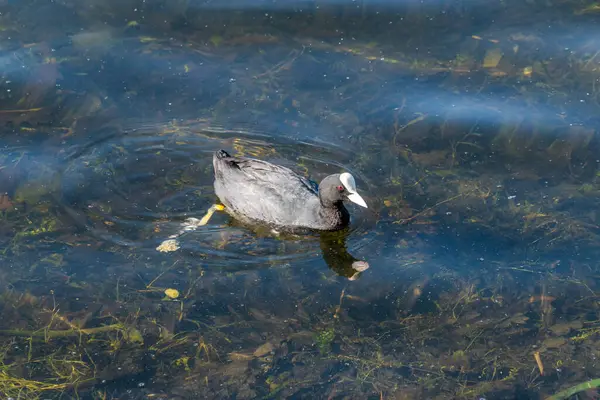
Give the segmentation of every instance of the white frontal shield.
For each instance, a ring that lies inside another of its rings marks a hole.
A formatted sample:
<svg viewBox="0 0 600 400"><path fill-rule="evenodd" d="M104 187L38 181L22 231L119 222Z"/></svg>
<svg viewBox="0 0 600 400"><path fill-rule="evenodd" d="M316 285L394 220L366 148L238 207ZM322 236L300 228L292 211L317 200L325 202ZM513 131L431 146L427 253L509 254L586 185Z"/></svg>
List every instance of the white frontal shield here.
<svg viewBox="0 0 600 400"><path fill-rule="evenodd" d="M364 199L357 193L355 179L351 174L346 172L340 175L340 180L345 188L350 194L347 196L349 200L356 204L365 208L369 208L368 207Z"/></svg>

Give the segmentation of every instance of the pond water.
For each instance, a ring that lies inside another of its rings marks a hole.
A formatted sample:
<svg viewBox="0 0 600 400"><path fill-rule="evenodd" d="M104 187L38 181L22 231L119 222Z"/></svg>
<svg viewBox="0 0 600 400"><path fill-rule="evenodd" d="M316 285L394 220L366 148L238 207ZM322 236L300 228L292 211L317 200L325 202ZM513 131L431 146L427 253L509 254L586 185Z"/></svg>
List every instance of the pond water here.
<svg viewBox="0 0 600 400"><path fill-rule="evenodd" d="M599 5L589 1L254 1L0 0L0 311L0 397L19 399L453 399L596 398L599 374L600 206L600 44ZM178 250L158 252L161 242L180 231L187 217L201 218L216 199L213 187L212 155L217 149L282 164L317 182L330 173L351 171L369 209L349 205L351 226L340 232L284 238L242 225L223 212L216 212L207 224L178 237ZM365 261L370 267L357 274L354 262Z"/></svg>

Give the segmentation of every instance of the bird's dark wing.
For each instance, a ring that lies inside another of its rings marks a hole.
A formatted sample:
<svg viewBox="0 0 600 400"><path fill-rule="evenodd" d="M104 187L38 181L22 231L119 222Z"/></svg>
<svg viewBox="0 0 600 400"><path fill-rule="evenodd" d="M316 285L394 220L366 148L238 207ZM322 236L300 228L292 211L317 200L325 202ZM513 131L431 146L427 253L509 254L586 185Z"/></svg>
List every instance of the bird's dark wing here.
<svg viewBox="0 0 600 400"><path fill-rule="evenodd" d="M215 170L215 189L218 196L226 207L238 215L271 223L285 225L294 224L300 220L306 211L307 203L316 200L317 192L313 184L307 179L299 175L288 168L260 160L241 157L228 157L217 160Z"/></svg>

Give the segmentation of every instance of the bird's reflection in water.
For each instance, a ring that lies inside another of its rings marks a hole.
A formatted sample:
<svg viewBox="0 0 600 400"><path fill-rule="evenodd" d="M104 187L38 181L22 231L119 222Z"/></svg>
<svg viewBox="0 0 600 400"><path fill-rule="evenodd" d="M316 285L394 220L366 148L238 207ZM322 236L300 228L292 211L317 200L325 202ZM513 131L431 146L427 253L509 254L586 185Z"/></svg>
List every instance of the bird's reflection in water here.
<svg viewBox="0 0 600 400"><path fill-rule="evenodd" d="M330 269L340 276L346 277L350 280L357 280L361 273L369 268L368 262L356 258L347 250L347 240L351 232L350 227L335 231L325 231L318 233L308 229L296 229L289 231L283 229L278 231L271 227L258 224L253 225L230 218L227 225L233 227L242 227L251 231L258 237L275 237L281 240L299 240L318 237L323 258Z"/></svg>
<svg viewBox="0 0 600 400"><path fill-rule="evenodd" d="M339 275L347 278L350 280L356 280L362 272L369 268L369 264L365 261L359 260L349 253L347 247L347 239L351 231L347 228L340 231L332 232L323 232L320 236L320 246L323 258L329 268Z"/></svg>
<svg viewBox="0 0 600 400"><path fill-rule="evenodd" d="M347 227L341 230L316 233L308 229L297 229L291 230L283 229L278 231L269 226L258 223L253 224L229 217L225 226L233 228L240 228L250 230L258 239L267 237L294 241L306 239L318 239L323 258L330 269L340 276L346 277L350 280L356 280L362 272L369 268L369 264L354 257L347 249L347 241L351 230ZM186 234L204 226L215 210L211 208L208 214L200 220L195 218L189 218L181 224L181 229L176 233L170 236L157 247L157 251L166 252L179 250L179 239Z"/></svg>

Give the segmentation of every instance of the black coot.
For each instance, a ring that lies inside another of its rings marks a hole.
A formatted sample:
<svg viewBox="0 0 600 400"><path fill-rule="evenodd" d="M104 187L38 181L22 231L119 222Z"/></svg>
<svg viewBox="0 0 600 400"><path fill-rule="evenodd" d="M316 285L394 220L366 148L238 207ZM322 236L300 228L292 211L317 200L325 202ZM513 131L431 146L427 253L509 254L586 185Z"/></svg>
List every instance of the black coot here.
<svg viewBox="0 0 600 400"><path fill-rule="evenodd" d="M341 229L349 224L349 213L342 202L347 199L367 209L367 204L357 192L354 177L349 173L333 174L324 178L317 188L308 180L288 168L260 160L243 157L233 157L222 149L213 154L214 184L216 194L229 214L242 221L250 223L261 223L284 229L292 230L302 228L331 231Z"/></svg>

